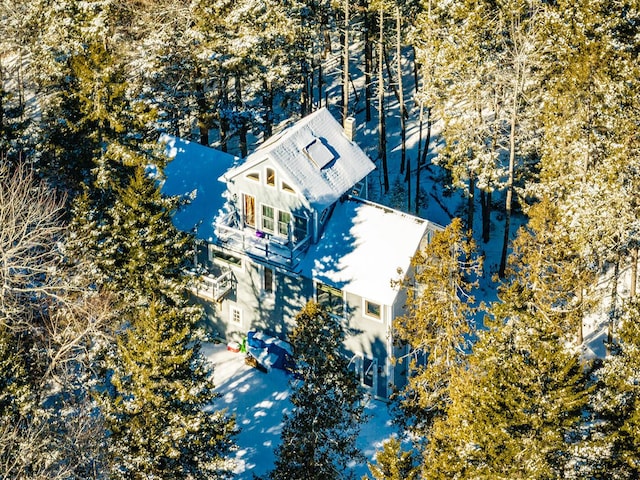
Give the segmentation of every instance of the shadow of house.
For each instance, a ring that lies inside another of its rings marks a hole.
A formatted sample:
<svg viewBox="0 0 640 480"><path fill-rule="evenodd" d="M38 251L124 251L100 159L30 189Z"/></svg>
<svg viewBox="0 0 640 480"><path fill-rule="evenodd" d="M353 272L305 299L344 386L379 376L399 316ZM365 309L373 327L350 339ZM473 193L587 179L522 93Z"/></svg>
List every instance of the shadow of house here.
<svg viewBox="0 0 640 480"><path fill-rule="evenodd" d="M171 161L167 167L163 193L190 195L192 202L175 215L176 227L196 233L194 296L205 305L205 323L210 332L225 340L242 340L250 330L258 330L285 340L293 327L296 315L310 299L318 302L343 321L348 333L344 346L361 381L378 397L388 397L387 384L402 382L391 359L394 352L392 329L393 318L401 314L406 296L391 283L409 270L411 258L438 226L424 220L355 196L376 166L346 134L327 109L320 109L269 139L242 161L221 152L207 153L202 148L171 137L164 138ZM189 146L196 151L191 156Z"/></svg>

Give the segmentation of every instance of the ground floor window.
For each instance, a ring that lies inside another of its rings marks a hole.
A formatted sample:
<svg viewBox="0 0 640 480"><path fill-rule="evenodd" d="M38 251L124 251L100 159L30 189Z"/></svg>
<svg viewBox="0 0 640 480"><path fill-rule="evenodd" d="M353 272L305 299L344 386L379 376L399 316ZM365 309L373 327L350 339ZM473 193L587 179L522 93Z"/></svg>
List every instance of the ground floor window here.
<svg viewBox="0 0 640 480"><path fill-rule="evenodd" d="M264 293L270 294L274 292L274 283L275 277L273 269L265 266L263 270L263 289Z"/></svg>
<svg viewBox="0 0 640 480"><path fill-rule="evenodd" d="M344 315L344 301L342 291L338 289L322 283L318 283L316 287L316 300L318 304L326 308L332 315L343 317Z"/></svg>
<svg viewBox="0 0 640 480"><path fill-rule="evenodd" d="M230 314L231 322L236 325L242 325L242 310L235 306L231 306L230 309Z"/></svg>

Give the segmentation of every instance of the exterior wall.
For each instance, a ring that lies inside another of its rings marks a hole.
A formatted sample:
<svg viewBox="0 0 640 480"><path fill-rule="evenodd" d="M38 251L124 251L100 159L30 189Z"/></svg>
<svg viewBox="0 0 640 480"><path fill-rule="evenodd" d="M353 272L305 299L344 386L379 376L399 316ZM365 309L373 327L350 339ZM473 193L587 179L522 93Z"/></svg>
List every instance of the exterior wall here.
<svg viewBox="0 0 640 480"><path fill-rule="evenodd" d="M313 213L299 192L292 193L283 188L283 183L291 185L290 181L282 176L270 160L266 160L258 165L241 173L228 182L227 186L230 193L235 196L238 208L242 215L243 207L243 194L250 195L255 198L256 218L256 230L262 231L262 212L261 205L266 205L278 211L288 212L292 215L307 218L307 233L312 236L313 220ZM275 172L274 185L268 185L266 181L268 168ZM258 176L258 180L253 180L248 177L254 174ZM274 235L278 236L277 229Z"/></svg>
<svg viewBox="0 0 640 480"><path fill-rule="evenodd" d="M362 357L353 361L358 360L364 364L355 366L360 372L361 380L370 385L371 379L365 380L364 375L369 366L369 362L375 359L377 365L375 366L376 384L374 395L385 398L389 395L387 385L389 381L386 366L390 359L387 353L387 334L390 321L389 315L391 311L382 304L380 319L365 315L365 298L346 292L345 296L347 309L346 317L347 335L345 341L345 349L349 352L346 354ZM369 371L369 376L374 372Z"/></svg>
<svg viewBox="0 0 640 480"><path fill-rule="evenodd" d="M214 276L230 270L234 277L233 286L220 301L216 301L201 292L193 298L204 307L204 327L211 336L219 339L241 341L250 330L257 330L286 340L295 323L295 316L309 300L316 300L315 284L312 280L302 277L270 264L263 264L244 256L240 265L217 258L211 259L204 248L200 251L198 263ZM381 319L373 318L365 314L365 299L356 295L342 292L345 303L345 320L346 336L343 353L352 361L351 367L376 397L387 398L389 393L388 384L392 379L388 373L391 360L388 354L388 332L393 311L389 306L381 306ZM273 275L272 289L265 289L265 268L271 268Z"/></svg>

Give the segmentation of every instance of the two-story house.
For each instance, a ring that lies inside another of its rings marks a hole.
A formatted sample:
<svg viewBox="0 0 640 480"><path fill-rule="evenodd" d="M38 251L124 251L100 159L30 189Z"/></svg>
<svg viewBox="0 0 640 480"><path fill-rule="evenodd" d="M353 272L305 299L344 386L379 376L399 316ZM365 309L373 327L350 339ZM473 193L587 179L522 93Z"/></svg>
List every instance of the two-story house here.
<svg viewBox="0 0 640 480"><path fill-rule="evenodd" d="M410 271L411 258L439 227L426 220L365 200L366 180L376 166L353 141L348 128L346 132L327 109L319 109L265 142L245 159L169 136L162 138L172 159L165 170L164 194L190 195L193 201L175 216L176 227L196 233L199 244L193 260L204 274L196 294L205 307L207 326L212 333L227 340L240 340L251 330L262 331L285 340L301 307L312 299L327 307L331 313L342 319L348 333L344 347L355 371L376 396L386 397L390 394L389 384L403 386L407 368L403 361L392 362L392 357L403 358L403 353L393 344L392 320L402 314L407 292L391 283Z"/></svg>

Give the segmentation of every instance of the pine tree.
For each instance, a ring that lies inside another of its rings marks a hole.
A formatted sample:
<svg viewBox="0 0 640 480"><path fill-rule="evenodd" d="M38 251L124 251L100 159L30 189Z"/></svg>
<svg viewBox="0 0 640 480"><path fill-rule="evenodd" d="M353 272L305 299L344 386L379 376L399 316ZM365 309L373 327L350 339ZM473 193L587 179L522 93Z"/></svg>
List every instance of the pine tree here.
<svg viewBox="0 0 640 480"><path fill-rule="evenodd" d="M567 348L563 332L541 312L533 310L520 302L519 291L504 290L504 301L494 308L494 323L490 330L482 332L469 357L469 366L452 379L450 389L450 403L447 407L447 415L436 419L425 449L421 473L425 478L514 479L585 478L583 473L573 471L580 466L575 461L582 418L588 399L588 377L578 353Z"/></svg>
<svg viewBox="0 0 640 480"><path fill-rule="evenodd" d="M109 457L110 471L113 478L167 479L226 478L230 467L226 457L232 447L232 436L235 431L235 421L222 411L208 410L216 397L210 369L200 351L199 341L194 335L194 324L200 318L180 308L167 306L154 299L147 307L137 309L129 318L130 324L119 334L115 354L107 363L110 368L109 384L101 398L109 434Z"/></svg>
<svg viewBox="0 0 640 480"><path fill-rule="evenodd" d="M77 199L74 249L85 250L92 259L99 284L110 291L122 297L123 305L131 307L135 305L148 303L151 297L172 305L181 304L189 278L184 273L188 263L190 236L177 230L172 223L172 215L179 206L178 199L163 197L155 179L150 178L140 166L135 170L129 184L124 187L113 187L111 193L113 205L107 212L92 205L85 194Z"/></svg>
<svg viewBox="0 0 640 480"><path fill-rule="evenodd" d="M297 372L302 378L301 383L292 383L293 391L290 398L294 411L285 415L281 438L281 444L276 450L275 468L268 476L273 480L313 480L354 478L348 467L349 462L361 460L361 454L355 444L360 424L363 420L364 395L357 379L348 368L348 359L341 354L344 331L339 319L334 318L317 304L309 302L296 317L296 326L290 336L297 362Z"/></svg>
<svg viewBox="0 0 640 480"><path fill-rule="evenodd" d="M368 465L372 475L375 480L418 480L419 470L413 450L403 451L401 443L397 438L393 437L384 442L382 450L376 453L376 464L369 463Z"/></svg>
<svg viewBox="0 0 640 480"><path fill-rule="evenodd" d="M597 371L600 382L594 406L599 418L594 451L598 453L593 458L595 473L614 479L628 479L637 478L640 474L640 460L637 455L640 448L640 321L640 304L636 301L627 304L622 315L622 323L618 335L618 340L612 349L612 355L605 360L603 368Z"/></svg>
<svg viewBox="0 0 640 480"><path fill-rule="evenodd" d="M411 372L408 383L399 397L403 418L419 432L424 435L433 419L445 412L448 399L448 387L450 380L464 360L470 337L474 330L474 300L471 291L482 268L481 261L476 255L474 242L464 237L461 219L455 219L444 231L436 233L424 250L417 253L412 261L413 279L409 278L405 281L409 286L414 280L415 288L410 288L406 304L408 314L396 319L394 325L397 340L409 343L412 359L410 366Z"/></svg>

